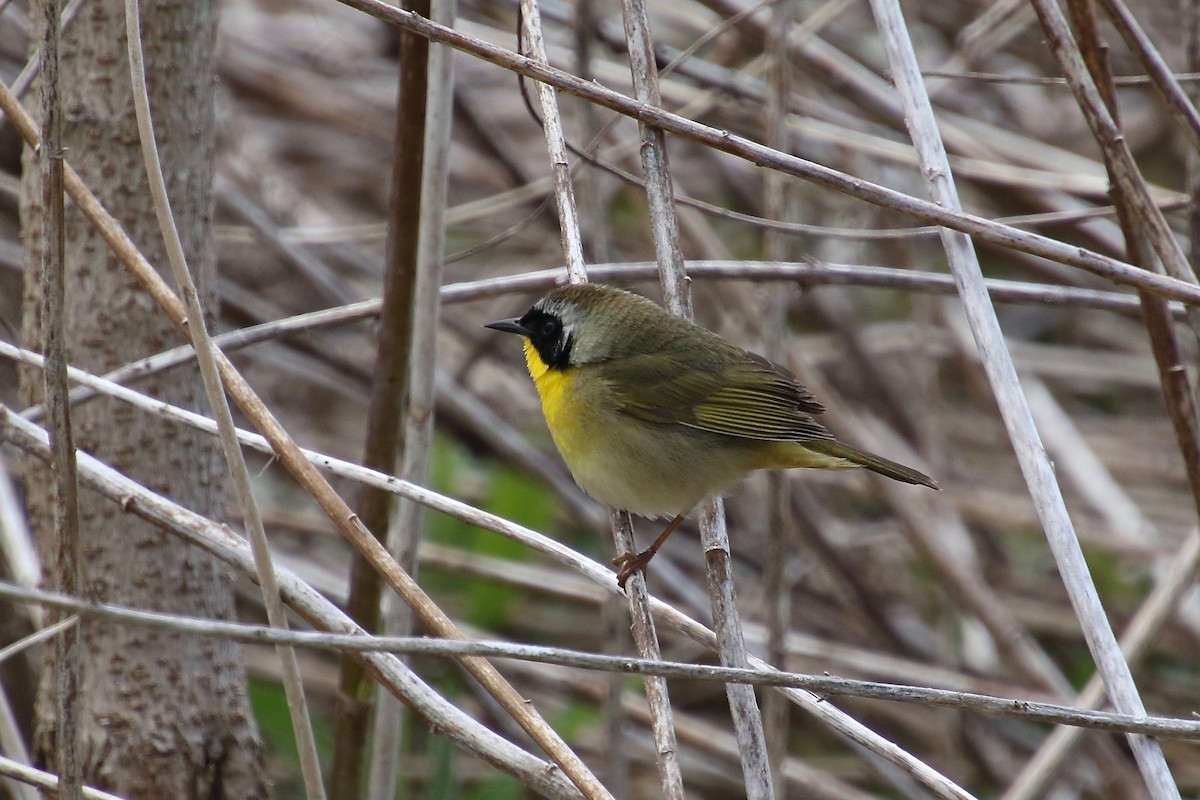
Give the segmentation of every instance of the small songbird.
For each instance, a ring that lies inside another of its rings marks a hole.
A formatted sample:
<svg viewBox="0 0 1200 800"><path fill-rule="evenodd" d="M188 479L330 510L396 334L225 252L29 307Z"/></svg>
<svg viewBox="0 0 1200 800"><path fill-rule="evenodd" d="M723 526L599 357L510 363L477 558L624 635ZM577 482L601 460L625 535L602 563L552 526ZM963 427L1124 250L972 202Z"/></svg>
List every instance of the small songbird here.
<svg viewBox="0 0 1200 800"><path fill-rule="evenodd" d="M519 318L500 320L485 327L522 335L527 366L536 385L552 438L578 485L597 501L649 518L674 517L651 547L638 554L626 553L614 560L620 586L635 572L644 568L674 529L705 496L735 484L753 470L800 467L826 469L865 468L898 481L938 488L935 482L921 472L838 441L814 418L825 409L788 371L762 357L732 345L713 332L669 313L648 299L604 284L565 285L550 292Z"/></svg>

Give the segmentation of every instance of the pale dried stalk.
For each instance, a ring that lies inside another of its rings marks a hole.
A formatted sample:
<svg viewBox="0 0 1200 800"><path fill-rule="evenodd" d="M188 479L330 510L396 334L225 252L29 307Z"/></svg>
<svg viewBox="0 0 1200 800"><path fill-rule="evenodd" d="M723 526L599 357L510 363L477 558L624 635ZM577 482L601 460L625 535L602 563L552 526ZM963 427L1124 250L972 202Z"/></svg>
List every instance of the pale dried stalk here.
<svg viewBox="0 0 1200 800"><path fill-rule="evenodd" d="M572 283L586 282L588 278L585 267L565 142L554 91L549 85L539 82L537 88L550 156L563 245L567 261L568 280ZM650 709L656 749L656 761L666 797L683 798L683 791L667 685L665 679L652 677L646 680L646 698ZM627 582L631 624L635 644L643 657L662 658L647 597L644 575L638 573ZM536 0L522 0L523 18L532 56L539 63L548 64L540 27L540 18ZM631 518L627 513L612 508L610 517L613 538L617 553L637 553Z"/></svg>
<svg viewBox="0 0 1200 800"><path fill-rule="evenodd" d="M680 247L678 221L674 206L672 181L670 174L664 131L639 119L641 139L640 153L648 203L649 219L660 269L659 277L668 311L691 320L692 314L690 287L687 283L682 251ZM626 40L635 95L639 102L652 107L661 105L653 41L644 0L623 0L622 7Z"/></svg>
<svg viewBox="0 0 1200 800"><path fill-rule="evenodd" d="M610 568L604 567L546 536L438 493L342 460L308 450L300 450L313 464L340 476L385 489L465 522L510 538L581 574L614 595L620 593ZM836 708L823 697L803 689L789 689L785 692L797 704L841 736L899 768L939 797L963 800L972 796L939 773ZM71 377L151 412L176 419L215 434L215 424L198 414L169 406L131 391L72 369ZM706 648L717 651L716 637L711 630L658 599L650 598L651 607L658 619ZM269 455L273 453L272 446L262 435L240 432L241 443ZM752 656L749 667L773 674L779 670ZM20 357L29 364L40 365L40 359L33 353ZM0 350L17 350L0 342Z"/></svg>
<svg viewBox="0 0 1200 800"><path fill-rule="evenodd" d="M43 147L38 151L38 163L43 175L43 201L46 211L40 222L43 244L42 263L38 266L44 287L41 310L47 362L44 375L46 403L51 423L51 444L53 451L53 571L63 592L78 595L84 588L78 513L76 468L67 377L64 186L64 169L59 74L60 10L58 0L45 0L42 4L47 18L38 61L43 75L42 100ZM61 777L60 793L67 800L81 798L83 783L81 700L83 665L79 625L68 626L54 642L55 758Z"/></svg>
<svg viewBox="0 0 1200 800"><path fill-rule="evenodd" d="M723 666L744 667L749 665L743 630L736 604L729 541L723 502L720 497L710 497L703 505L700 518L701 540L704 550L717 646ZM750 687L739 684L728 684L726 689L738 744L747 796L753 798L771 798L775 797L761 713L755 696Z"/></svg>
<svg viewBox="0 0 1200 800"><path fill-rule="evenodd" d="M663 677L651 676L645 679L645 693L655 748L655 760L665 798L684 798L673 713L670 701L667 681ZM643 659L661 660L662 653L653 616L644 571L639 571L627 578L625 591L629 608L630 628L635 648ZM628 512L610 508L609 513L615 547L619 553L637 553L638 549L631 516Z"/></svg>
<svg viewBox="0 0 1200 800"><path fill-rule="evenodd" d="M967 234L984 241L1087 270L1119 283L1142 288L1167 298L1200 303L1200 287L1174 278L1153 274L1095 252L923 200L778 151L755 142L636 101L621 94L501 48L388 6L379 0L341 0L345 4L478 57L662 129L765 167L772 168L879 206Z"/></svg>
<svg viewBox="0 0 1200 800"><path fill-rule="evenodd" d="M62 630L79 624L79 617L72 615L40 629L0 649L0 662L4 662L15 655L51 639L58 635ZM23 740L20 746L24 746Z"/></svg>
<svg viewBox="0 0 1200 800"><path fill-rule="evenodd" d="M416 284L413 293L412 335L403 439L404 445L399 476L420 485L426 482L433 429L436 394L436 343L441 307L438 297L441 284L445 237L445 221L454 84L451 51L442 45L430 48L425 129L425 149L417 240ZM395 798L399 781L403 706L391 694L376 694L370 758L369 798ZM400 499L395 505L388 526L389 550L399 563L411 565L415 573L424 517L424 506ZM412 627L412 613L390 593L383 598L382 632L393 635L408 634ZM452 27L456 12L456 0L434 0L433 19Z"/></svg>
<svg viewBox="0 0 1200 800"><path fill-rule="evenodd" d="M646 186L650 222L659 268L659 278L668 310L687 319L692 319L691 295L680 240L664 131L640 121L642 170ZM735 599L730 548L721 499L712 497L705 501L699 520L714 621L723 666L743 667L748 661ZM747 797L751 800L768 800L774 796L762 718L755 695L749 686L730 684L726 688L736 735ZM644 0L623 0L623 18L635 96L641 102L653 107L661 104L653 41Z"/></svg>
<svg viewBox="0 0 1200 800"><path fill-rule="evenodd" d="M71 611L83 616L185 634L221 638L248 644L283 644L320 650L353 653L385 653L452 658L462 655L481 655L530 663L636 675L655 675L688 680L735 682L767 687L802 687L825 694L963 709L994 716L1111 732L1135 732L1186 741L1200 739L1200 720L1163 717L1134 718L1120 713L1092 711L1063 705L967 692L791 672L766 673L758 670L608 655L556 647L487 640L448 640L419 636L368 636L334 632L281 630L265 626L172 614L111 604L91 603L64 595L0 582L0 597Z"/></svg>
<svg viewBox="0 0 1200 800"><path fill-rule="evenodd" d="M571 179L567 149L554 88L545 82L539 81L535 84L542 117L542 124L546 138L560 227L560 234L571 283L583 283L587 281L578 216ZM523 33L527 40L531 57L530 62L548 69L548 59L541 29L541 16L536 0L520 0L523 25Z"/></svg>
<svg viewBox="0 0 1200 800"><path fill-rule="evenodd" d="M126 32L134 105L150 191L174 278L187 303L187 322L183 332L191 337L208 399L218 425L219 437L254 554L258 580L271 626L287 628L287 615L276 581L265 530L252 489L249 472L239 445L233 420L217 369L206 320L175 223L158 155L148 97L142 48L139 0L125 0ZM307 797L311 800L325 800L325 791L299 666L294 650L279 646L284 688Z"/></svg>
<svg viewBox="0 0 1200 800"><path fill-rule="evenodd" d="M1043 447L992 306L986 292L972 242L962 234L945 231L942 238L986 372L1047 538L1095 661L1117 710L1137 716L1146 712L1095 589L1054 474ZM934 199L949 208L959 208L957 193L900 8L893 0L872 0L872 5L906 112L906 120ZM1142 736L1128 737L1147 784L1157 798L1179 797L1159 744ZM1158 255L1166 261L1179 247L1157 242ZM1055 14L1059 9L1044 9L1038 0L1039 14Z"/></svg>
<svg viewBox="0 0 1200 800"><path fill-rule="evenodd" d="M36 787L45 791L57 793L59 789L59 779L57 775L24 765L4 755L0 755L0 773L21 782L29 787ZM82 797L92 800L128 800L126 798L86 786L82 786Z"/></svg>
<svg viewBox="0 0 1200 800"><path fill-rule="evenodd" d="M280 462L317 502L350 543L363 553L391 586L408 602L434 632L448 638L462 638L451 620L396 563L331 486L307 460L294 441L229 360L217 352L217 365L227 389L250 420L265 434ZM485 659L469 658L463 662L468 671L488 690L589 798L611 796L562 739L506 680ZM116 255L179 329L184 330L188 318L185 308L124 232L119 223L109 214L67 163L64 185L78 208L94 225ZM0 104L27 143L35 147L40 140L31 120L6 87L0 82Z"/></svg>
<svg viewBox="0 0 1200 800"><path fill-rule="evenodd" d="M396 658L385 653L364 653L363 660L380 683L410 704L434 728L445 734L460 746L547 796L572 800L585 796L555 766L536 758L479 723L437 694ZM148 490L85 453L79 453L80 479L84 484L121 505L123 509L184 538L188 542L206 550L253 579L255 572L254 558L246 541L229 530ZM323 596L282 567L276 573L283 596L293 610L318 629L368 638L362 628ZM43 460L49 456L45 432L0 406L0 437ZM462 663L484 660L467 656Z"/></svg>

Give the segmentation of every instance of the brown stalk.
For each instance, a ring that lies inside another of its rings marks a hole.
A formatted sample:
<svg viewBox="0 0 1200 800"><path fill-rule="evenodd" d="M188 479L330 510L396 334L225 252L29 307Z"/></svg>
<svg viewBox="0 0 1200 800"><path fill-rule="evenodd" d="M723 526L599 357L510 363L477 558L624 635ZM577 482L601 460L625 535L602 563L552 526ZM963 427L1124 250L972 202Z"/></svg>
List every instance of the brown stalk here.
<svg viewBox="0 0 1200 800"><path fill-rule="evenodd" d="M365 525L302 453L290 436L225 355L216 353L218 368L229 394L271 444L281 464L308 491L351 544L369 560L386 581L435 634L448 638L464 638L452 621L393 559ZM469 657L462 660L464 666L541 747L587 797L606 798L611 796L582 762L543 719L485 658ZM93 195L69 164L65 164L65 188L77 207L95 226L111 249L186 337L186 308L139 251L122 228ZM41 140L30 118L5 85L0 83L0 105L28 145L36 148Z"/></svg>
<svg viewBox="0 0 1200 800"><path fill-rule="evenodd" d="M76 465L67 380L64 191L64 163L62 147L62 111L59 92L59 37L61 21L58 0L42 0L47 20L40 55L42 78L42 146L36 155L44 176L44 205L48 212L42 220L43 252L39 267L45 287L42 302L46 354L45 391L49 420L54 481L53 504L55 538L53 546L54 571L61 593L79 597L83 587L80 553ZM83 797L83 766L80 756L82 725L79 719L81 680L80 632L78 624L66 627L55 640L55 690L57 711L55 715L56 770L60 775L59 795L69 800Z"/></svg>
<svg viewBox="0 0 1200 800"><path fill-rule="evenodd" d="M761 166L772 168L864 201L966 234L982 241L1078 267L1121 284L1139 286L1167 298L1200 304L1200 287L1188 282L1145 272L1113 258L1040 235L1029 233L974 215L940 206L795 156L788 155L753 141L628 98L620 93L488 43L386 5L380 0L341 0L344 4L531 78L653 126Z"/></svg>
<svg viewBox="0 0 1200 800"><path fill-rule="evenodd" d="M1187 472L1189 485L1198 513L1200 509L1200 417L1185 366L1184 354L1167 305L1160 297L1138 290L1145 322L1159 374L1165 401ZM1100 38L1090 0L1069 0L1068 7L1078 34L1080 52L1119 134L1120 118L1113 78L1106 57L1106 47ZM1159 266L1146 245L1146 233L1138 223L1145 218L1139 215L1137 204L1131 201L1123 184L1116 179L1116 171L1110 167L1111 195L1126 242L1129 261L1152 271ZM1109 167L1109 152L1105 150L1105 162ZM1081 104L1085 96L1079 95Z"/></svg>
<svg viewBox="0 0 1200 800"><path fill-rule="evenodd" d="M1185 465L1194 502L1200 511L1200 431L1197 427L1197 410L1171 314L1159 297L1139 290L1138 294L1168 412ZM1090 0L1069 0L1068 8L1077 33L1080 55L1119 134L1121 124L1114 83ZM1125 240L1129 262L1154 270L1158 265L1146 244L1146 234L1138 222L1143 220L1112 165L1110 149L1102 149L1110 177L1112 199ZM1052 776L1054 767L1060 764L1078 738L1058 735L1052 747L1049 741L1016 779L1006 796L1025 797L1035 792ZM1089 706L1098 699L1099 693L1091 685L1079 701ZM1188 546L1184 561L1196 561L1197 548ZM1122 638L1123 650L1134 652L1127 634ZM1076 90L1081 106L1087 102L1088 94ZM1197 564L1191 563L1190 571L1194 573Z"/></svg>
<svg viewBox="0 0 1200 800"><path fill-rule="evenodd" d="M373 377L370 391L363 460L365 466L392 474L404 447L402 422L408 389L417 252L417 229L421 218L420 189L423 171L429 40L400 30L396 113L386 260ZM342 658L331 783L332 797L359 797L366 753L374 686L359 660L347 654ZM370 633L379 629L383 583L365 554L355 553L351 565L347 612ZM389 517L393 501L389 494L366 485L360 489L356 504L361 523L382 542L387 541ZM405 0L402 7L413 13L430 16L430 0ZM402 568L415 575L415 560L400 563Z"/></svg>
<svg viewBox="0 0 1200 800"><path fill-rule="evenodd" d="M639 119L642 146L640 151L660 280L668 310L687 319L692 317L691 295L681 245L664 130ZM726 666L743 667L749 664L735 598L730 547L721 499L711 497L703 503L700 520L701 539L704 550L711 603L721 662ZM734 725L747 797L751 800L766 800L775 797L761 713L753 690L745 685L727 684L726 692ZM638 100L650 106L661 105L659 79L646 6L643 0L624 0L623 17L634 90Z"/></svg>
<svg viewBox="0 0 1200 800"><path fill-rule="evenodd" d="M787 636L792 623L793 569L797 556L793 546L797 533L790 511L792 493L788 482L780 472L772 471L767 478L765 547L762 573L768 662L787 669ZM767 145L783 152L791 152L788 108L794 81L788 43L795 26L798 4L792 0L784 0L773 6L765 51L769 66L763 116ZM779 692L768 692L762 696L763 729L772 786L784 789L785 783L783 771L787 758L791 702ZM765 355L774 360L780 359L787 322L787 306L791 293L782 287L769 301L762 332ZM766 171L764 213L768 219L791 220L789 179L776 171ZM779 262L792 260L794 242L780 231L767 229L763 233L763 249L767 259Z"/></svg>

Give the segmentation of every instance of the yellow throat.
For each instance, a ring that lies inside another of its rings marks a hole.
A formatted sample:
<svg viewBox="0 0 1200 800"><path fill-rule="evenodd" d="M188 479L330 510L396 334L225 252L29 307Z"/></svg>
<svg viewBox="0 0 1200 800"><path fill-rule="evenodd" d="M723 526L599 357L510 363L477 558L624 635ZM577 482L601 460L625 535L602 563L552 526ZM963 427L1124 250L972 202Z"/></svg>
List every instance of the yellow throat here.
<svg viewBox="0 0 1200 800"><path fill-rule="evenodd" d="M573 368L561 369L552 369L542 359L530 340L526 338L523 343L527 367L538 391L547 424L557 447L565 460L570 463L577 450L576 446L579 421L571 411L571 387L575 377Z"/></svg>

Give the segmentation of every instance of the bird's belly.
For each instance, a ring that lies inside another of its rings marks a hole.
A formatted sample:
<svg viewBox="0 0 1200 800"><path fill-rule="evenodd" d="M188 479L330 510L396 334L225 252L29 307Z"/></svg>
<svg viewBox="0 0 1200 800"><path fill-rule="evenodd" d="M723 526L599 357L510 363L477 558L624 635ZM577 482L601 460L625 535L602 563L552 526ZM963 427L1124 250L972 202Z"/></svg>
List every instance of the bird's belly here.
<svg viewBox="0 0 1200 800"><path fill-rule="evenodd" d="M570 370L553 376L547 374L537 381L547 421L557 448L579 486L597 501L647 517L665 517L687 512L709 493L735 483L753 468L747 459L737 457L728 438L676 426L650 423L620 412L603 395L603 388L574 385L554 385L573 378Z"/></svg>

